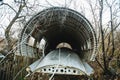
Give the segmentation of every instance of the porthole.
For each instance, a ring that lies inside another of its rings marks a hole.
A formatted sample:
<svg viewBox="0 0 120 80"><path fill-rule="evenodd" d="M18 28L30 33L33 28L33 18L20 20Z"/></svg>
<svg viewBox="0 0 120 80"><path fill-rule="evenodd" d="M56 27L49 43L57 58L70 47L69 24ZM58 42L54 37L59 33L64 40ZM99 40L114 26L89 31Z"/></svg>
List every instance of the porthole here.
<svg viewBox="0 0 120 80"><path fill-rule="evenodd" d="M61 73L62 72L65 70L61 69Z"/></svg>
<svg viewBox="0 0 120 80"><path fill-rule="evenodd" d="M76 70L73 70L73 73L76 73Z"/></svg>
<svg viewBox="0 0 120 80"><path fill-rule="evenodd" d="M47 69L50 71L51 71L51 69Z"/></svg>
<svg viewBox="0 0 120 80"><path fill-rule="evenodd" d="M46 71L46 69L43 70Z"/></svg>

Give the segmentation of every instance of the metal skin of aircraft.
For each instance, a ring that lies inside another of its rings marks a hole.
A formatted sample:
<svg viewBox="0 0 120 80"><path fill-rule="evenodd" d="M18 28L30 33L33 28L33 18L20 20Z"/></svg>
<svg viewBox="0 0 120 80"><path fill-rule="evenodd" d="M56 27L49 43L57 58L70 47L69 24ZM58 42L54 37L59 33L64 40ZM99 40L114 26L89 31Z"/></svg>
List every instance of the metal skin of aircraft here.
<svg viewBox="0 0 120 80"><path fill-rule="evenodd" d="M36 57L38 53L39 54L41 55L40 59L39 59L30 65L27 69L28 72L35 73L35 72L48 74L53 75L75 75L88 75L88 76L94 73L94 71L90 65L88 63L89 61L94 60L94 58L96 54L96 47L97 45L96 36L93 28L89 21L82 15L74 10L62 7L53 7L44 10L40 12L31 18L27 23L23 29L21 33L21 36L19 40L19 45L20 43L18 50L19 52L15 54L17 55L31 57ZM44 40L45 43L42 46L40 49L42 41L40 40ZM59 44L63 44L59 46L58 47Z"/></svg>

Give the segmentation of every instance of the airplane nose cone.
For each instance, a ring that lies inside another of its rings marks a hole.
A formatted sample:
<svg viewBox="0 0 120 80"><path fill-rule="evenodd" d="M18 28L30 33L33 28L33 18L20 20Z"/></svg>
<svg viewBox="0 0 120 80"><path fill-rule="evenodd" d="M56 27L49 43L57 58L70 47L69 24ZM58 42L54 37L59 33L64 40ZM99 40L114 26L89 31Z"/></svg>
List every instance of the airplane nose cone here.
<svg viewBox="0 0 120 80"><path fill-rule="evenodd" d="M41 60L36 61L36 62L29 66L32 72L38 72L45 73L54 74L52 73L56 74L60 74L73 75L89 75L93 73L93 69L87 64L89 63L87 63L83 60L80 59L80 58L76 53L69 49L63 48L58 49L54 50L49 53ZM33 68L33 65L37 65L37 66Z"/></svg>

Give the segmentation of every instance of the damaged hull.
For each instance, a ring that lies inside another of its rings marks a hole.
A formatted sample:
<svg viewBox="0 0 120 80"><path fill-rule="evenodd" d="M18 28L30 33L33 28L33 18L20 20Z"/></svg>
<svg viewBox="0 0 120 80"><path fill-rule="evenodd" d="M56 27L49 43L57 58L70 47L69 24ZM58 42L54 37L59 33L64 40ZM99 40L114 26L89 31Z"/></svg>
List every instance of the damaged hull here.
<svg viewBox="0 0 120 80"><path fill-rule="evenodd" d="M93 69L86 63L88 62L84 62L86 61L80 59L78 55L76 53L69 49L61 48L62 49L57 49L52 51L45 56L42 60L38 60L29 66L30 70L33 72L47 73L52 74L57 74L72 75L89 75L93 73Z"/></svg>
<svg viewBox="0 0 120 80"><path fill-rule="evenodd" d="M38 60L32 64L27 68L27 70L30 74L30 72L35 73L33 72L44 73L62 75L89 75L93 73L94 72L87 62L95 59L96 53L97 41L95 33L93 28L89 21L82 15L79 13L73 10L67 8L61 7L53 7L44 10L40 12L31 18L25 26L23 30L22 31L20 39L19 38L18 53L17 52L16 55L29 57L32 58L37 58L39 54L39 56ZM44 40L44 45L42 41L42 40ZM41 46L42 43L42 48ZM58 45L61 44L63 45Z"/></svg>

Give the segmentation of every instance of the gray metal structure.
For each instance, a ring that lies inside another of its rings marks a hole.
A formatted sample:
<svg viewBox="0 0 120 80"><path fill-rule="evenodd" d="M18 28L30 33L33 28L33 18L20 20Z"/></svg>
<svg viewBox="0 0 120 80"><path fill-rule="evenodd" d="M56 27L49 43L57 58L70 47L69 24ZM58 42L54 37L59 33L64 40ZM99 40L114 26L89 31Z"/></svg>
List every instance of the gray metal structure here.
<svg viewBox="0 0 120 80"><path fill-rule="evenodd" d="M62 62L58 64L61 66L58 66L60 70L61 69L63 68L65 69L66 66L70 68L73 72L73 73L69 73L75 75L74 74L80 75L76 72L79 71L80 71L88 75L92 73L92 69L86 62L94 59L94 58L96 54L96 47L97 45L96 36L93 28L89 21L83 16L79 13L73 10L67 8L59 7L53 7L44 10L32 17L25 26L21 34L21 36L19 42L19 52L15 54L17 55L31 57L35 57L39 54L41 55L42 61L41 59L30 65L31 71L36 71L41 72L38 70L43 70L43 72L47 73L51 73L51 71L46 71L50 69L47 68L50 68L55 67L56 64L53 63L58 63L59 59L52 60L48 59L50 58L54 55L56 55L56 58L60 57L60 60L65 62ZM62 52L60 53L56 51L60 51L57 49L56 48L58 44L63 43L61 42L69 43L72 48L71 53L70 50L66 51L67 50L62 50ZM46 40L45 41L44 47L42 49L39 47L42 39ZM69 57L70 60L68 60L64 61L67 54L73 55L71 56L73 57ZM31 46L30 42L31 44L30 40L32 37L33 41L32 39L33 44ZM65 74L64 69L64 71L60 72L57 73L61 74ZM33 66L37 64L38 65L40 66L32 68L34 67ZM70 62L70 64L67 64L67 62ZM74 70L75 68L75 72L77 73L74 73ZM68 73L70 72L66 73L67 74L70 74ZM42 52L39 51L43 50L42 51ZM61 56L58 55L61 54ZM90 72L89 70L90 68Z"/></svg>
<svg viewBox="0 0 120 80"><path fill-rule="evenodd" d="M69 49L63 48L58 49L54 50L49 53L42 59L40 59L35 62L29 66L29 67L32 72L37 72L44 73L55 74L53 73L57 74L72 75L89 75L93 73L94 72L92 68L83 60L80 59L78 55L71 50Z"/></svg>

